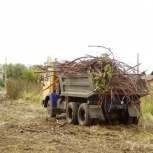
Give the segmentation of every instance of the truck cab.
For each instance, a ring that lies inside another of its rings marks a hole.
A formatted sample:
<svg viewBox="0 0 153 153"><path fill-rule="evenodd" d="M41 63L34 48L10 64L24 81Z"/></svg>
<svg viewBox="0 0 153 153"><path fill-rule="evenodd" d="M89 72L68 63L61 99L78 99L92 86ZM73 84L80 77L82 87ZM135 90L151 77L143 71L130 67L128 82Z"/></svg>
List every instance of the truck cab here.
<svg viewBox="0 0 153 153"><path fill-rule="evenodd" d="M55 117L57 113L57 101L59 97L60 96L56 94L56 85L58 82L58 80L55 74L55 71L53 69L49 69L46 73L44 73L42 85L43 87L43 100L42 102L44 106L45 107L47 108L47 112L49 117Z"/></svg>

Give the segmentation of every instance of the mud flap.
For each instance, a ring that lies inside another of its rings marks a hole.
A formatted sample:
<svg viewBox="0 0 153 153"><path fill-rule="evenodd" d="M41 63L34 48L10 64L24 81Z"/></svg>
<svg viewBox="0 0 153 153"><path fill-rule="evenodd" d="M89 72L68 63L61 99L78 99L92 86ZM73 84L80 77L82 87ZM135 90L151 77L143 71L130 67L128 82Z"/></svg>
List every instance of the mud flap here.
<svg viewBox="0 0 153 153"><path fill-rule="evenodd" d="M140 104L132 104L134 105L131 104L129 105L128 106L128 112L130 117L137 117L141 116L141 113Z"/></svg>
<svg viewBox="0 0 153 153"><path fill-rule="evenodd" d="M89 115L91 119L96 119L105 120L104 115L102 111L101 105L89 105Z"/></svg>
<svg viewBox="0 0 153 153"><path fill-rule="evenodd" d="M52 110L53 114L57 114L55 115L60 114L60 110L57 108L52 108Z"/></svg>

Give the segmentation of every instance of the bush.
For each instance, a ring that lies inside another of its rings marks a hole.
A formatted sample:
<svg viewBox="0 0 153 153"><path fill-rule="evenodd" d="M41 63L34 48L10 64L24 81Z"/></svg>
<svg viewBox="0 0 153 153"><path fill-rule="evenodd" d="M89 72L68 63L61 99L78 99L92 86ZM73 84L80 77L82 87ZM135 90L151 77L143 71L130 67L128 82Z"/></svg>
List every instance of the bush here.
<svg viewBox="0 0 153 153"><path fill-rule="evenodd" d="M25 80L17 79L19 80L15 79L10 79L8 80L7 81L6 89L7 91L7 95L12 99L21 99L23 98L25 100L31 100L32 96L30 95L37 96L35 95L40 96L42 95L40 84L39 86L37 83L29 82ZM28 97L29 95L29 99Z"/></svg>
<svg viewBox="0 0 153 153"><path fill-rule="evenodd" d="M3 88L4 88L5 84L3 79L0 79L0 87Z"/></svg>
<svg viewBox="0 0 153 153"><path fill-rule="evenodd" d="M22 93L25 89L25 82L21 80L20 80L11 79L7 80L6 88L7 92L7 95L12 99L16 99L20 98Z"/></svg>
<svg viewBox="0 0 153 153"><path fill-rule="evenodd" d="M148 96L144 97L141 99L142 103L141 104L142 114L143 118L147 121L148 120L149 121L153 121L153 89L151 88L149 88L149 92L150 94Z"/></svg>
<svg viewBox="0 0 153 153"><path fill-rule="evenodd" d="M32 93L24 92L22 97L25 101L29 101L34 103L35 101L36 103L39 102L39 104L42 100L42 92L37 93L33 93L32 95Z"/></svg>
<svg viewBox="0 0 153 153"><path fill-rule="evenodd" d="M35 83L28 83L26 89L23 94L22 97L24 100L32 102L40 102L42 99L42 88L39 84Z"/></svg>

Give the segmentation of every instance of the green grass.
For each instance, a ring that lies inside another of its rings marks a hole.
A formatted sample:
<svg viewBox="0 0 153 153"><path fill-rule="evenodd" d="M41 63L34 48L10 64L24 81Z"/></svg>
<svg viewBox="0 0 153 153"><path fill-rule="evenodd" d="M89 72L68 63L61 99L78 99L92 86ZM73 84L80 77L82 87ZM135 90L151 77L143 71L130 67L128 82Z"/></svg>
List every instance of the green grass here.
<svg viewBox="0 0 153 153"><path fill-rule="evenodd" d="M39 103L39 105L42 100L42 92L41 91L39 92L33 93L27 92L25 91L22 96L22 99L29 102L35 103Z"/></svg>
<svg viewBox="0 0 153 153"><path fill-rule="evenodd" d="M0 87L0 91L5 91L7 90L3 87Z"/></svg>
<svg viewBox="0 0 153 153"><path fill-rule="evenodd" d="M15 98L15 100L20 99L24 99L22 100L33 102L40 103L42 99L42 87L37 83L33 82L29 82L25 80L9 79L7 82L7 93L10 98L14 100Z"/></svg>
<svg viewBox="0 0 153 153"><path fill-rule="evenodd" d="M141 100L141 105L142 115L145 121L152 121L153 123L153 90L151 87L149 90L149 95L145 97L144 96Z"/></svg>

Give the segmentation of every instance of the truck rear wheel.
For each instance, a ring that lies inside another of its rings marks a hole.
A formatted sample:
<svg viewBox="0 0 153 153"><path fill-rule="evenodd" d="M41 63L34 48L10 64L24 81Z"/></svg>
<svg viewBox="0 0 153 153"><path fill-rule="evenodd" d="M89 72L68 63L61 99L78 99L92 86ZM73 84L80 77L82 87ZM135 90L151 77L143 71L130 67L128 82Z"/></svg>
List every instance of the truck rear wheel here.
<svg viewBox="0 0 153 153"><path fill-rule="evenodd" d="M139 118L141 117L133 117L133 124L136 124L136 126L139 122Z"/></svg>
<svg viewBox="0 0 153 153"><path fill-rule="evenodd" d="M128 111L124 111L123 114L122 118L123 116L123 123L127 125L129 125L133 123L133 117L129 116L129 115Z"/></svg>
<svg viewBox="0 0 153 153"><path fill-rule="evenodd" d="M78 113L78 121L80 125L85 126L90 126L92 124L92 120L89 115L89 111L88 104L87 103L83 103L79 106Z"/></svg>
<svg viewBox="0 0 153 153"><path fill-rule="evenodd" d="M78 118L77 120L78 111L78 107L77 103L73 102L72 102L68 103L68 105L66 111L66 116L67 122L75 125L78 124Z"/></svg>
<svg viewBox="0 0 153 153"><path fill-rule="evenodd" d="M54 117L56 117L56 115L53 110L53 108L52 108L50 100L48 100L47 105L47 115L49 118Z"/></svg>

